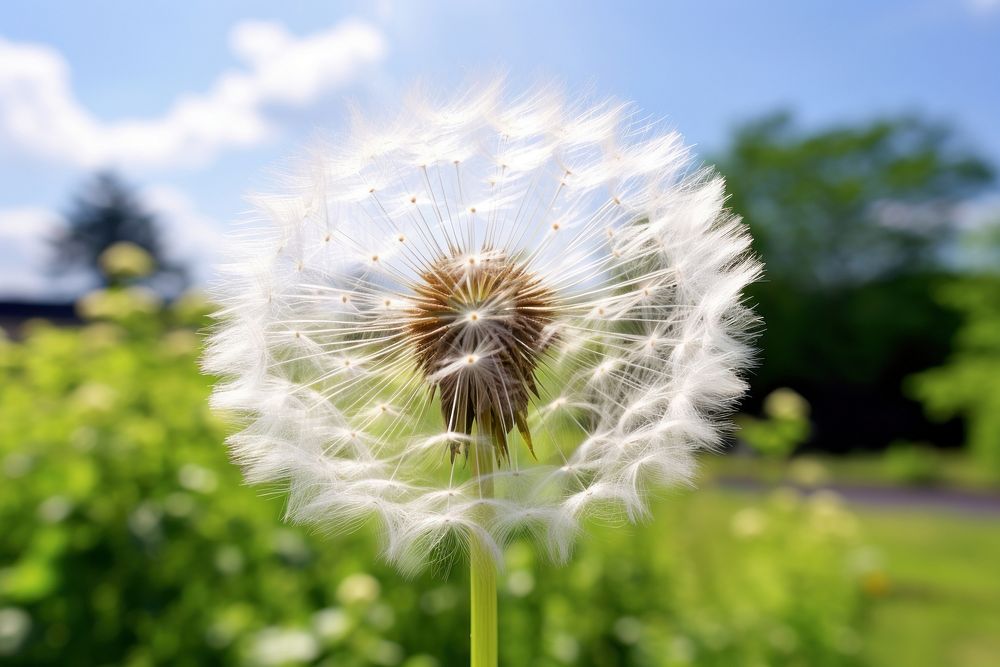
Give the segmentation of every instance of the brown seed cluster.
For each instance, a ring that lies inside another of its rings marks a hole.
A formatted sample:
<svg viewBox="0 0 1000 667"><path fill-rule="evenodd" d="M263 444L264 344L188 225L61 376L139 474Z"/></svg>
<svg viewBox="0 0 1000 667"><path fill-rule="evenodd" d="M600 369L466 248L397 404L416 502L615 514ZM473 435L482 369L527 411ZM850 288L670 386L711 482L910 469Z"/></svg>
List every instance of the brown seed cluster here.
<svg viewBox="0 0 1000 667"><path fill-rule="evenodd" d="M507 436L516 425L533 456L533 448L526 417L530 395L538 396L535 373L542 356L552 343L552 335L547 327L555 318L553 294L519 262L504 253L485 250L476 256L454 254L437 258L423 273L413 298L413 306L408 312L407 332L418 366L434 391L440 391L442 416L450 432L470 434L475 423L479 433L493 442L498 463L508 458ZM452 442L451 460L463 449L461 443Z"/></svg>

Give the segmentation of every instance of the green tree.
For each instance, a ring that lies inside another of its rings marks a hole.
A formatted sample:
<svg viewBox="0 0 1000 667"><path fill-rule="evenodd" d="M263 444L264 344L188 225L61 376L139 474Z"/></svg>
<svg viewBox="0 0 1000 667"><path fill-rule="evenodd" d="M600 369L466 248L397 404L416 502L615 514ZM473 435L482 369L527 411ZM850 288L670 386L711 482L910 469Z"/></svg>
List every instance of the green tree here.
<svg viewBox="0 0 1000 667"><path fill-rule="evenodd" d="M728 151L715 161L727 178L731 208L743 215L752 228L755 246L766 262L766 278L749 291L764 321L762 364L753 379L756 397L785 385L802 393L813 406L814 444L825 448L882 447L900 437L916 440L957 439L955 428L940 429L925 422L920 406L902 395L900 385L905 375L942 362L959 319L929 295L948 276L941 259L956 233L959 205L987 188L994 178L991 166L964 147L949 127L913 115L810 132L799 127L788 114L772 114L739 128Z"/></svg>
<svg viewBox="0 0 1000 667"><path fill-rule="evenodd" d="M811 289L828 289L935 269L942 243L953 235L957 205L980 192L993 181L993 170L984 160L964 149L948 126L909 116L872 122L861 126L836 127L813 133L802 132L788 114L773 114L741 127L719 166L728 178L732 208L744 214L753 228L756 247L767 260L769 278Z"/></svg>
<svg viewBox="0 0 1000 667"><path fill-rule="evenodd" d="M152 280L162 282L170 280L178 284L171 286L175 292L185 284L183 268L166 261L158 228L159 221L156 215L147 209L127 183L113 172L99 172L73 200L68 213L66 230L53 241L55 252L52 261L53 271L60 272L83 269L106 285L108 276L100 270L100 258L107 249L117 243L126 242L139 246L151 256L159 270Z"/></svg>

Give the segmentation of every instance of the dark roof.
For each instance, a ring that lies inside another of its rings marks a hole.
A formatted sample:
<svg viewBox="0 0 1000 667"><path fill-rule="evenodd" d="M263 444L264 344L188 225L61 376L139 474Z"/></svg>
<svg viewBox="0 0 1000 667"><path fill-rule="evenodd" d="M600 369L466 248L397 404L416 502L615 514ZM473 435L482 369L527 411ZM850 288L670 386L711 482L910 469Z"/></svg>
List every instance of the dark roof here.
<svg viewBox="0 0 1000 667"><path fill-rule="evenodd" d="M0 300L0 327L12 334L27 320L39 318L47 320L57 324L74 324L80 321L75 309L75 302L40 302L5 300Z"/></svg>

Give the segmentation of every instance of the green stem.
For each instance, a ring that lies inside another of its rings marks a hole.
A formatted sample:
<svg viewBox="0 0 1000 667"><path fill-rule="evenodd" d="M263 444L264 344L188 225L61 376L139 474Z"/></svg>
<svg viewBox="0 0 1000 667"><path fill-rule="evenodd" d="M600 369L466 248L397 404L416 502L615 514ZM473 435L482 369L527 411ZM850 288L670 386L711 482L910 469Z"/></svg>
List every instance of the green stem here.
<svg viewBox="0 0 1000 667"><path fill-rule="evenodd" d="M498 667L498 653L496 567L493 556L478 536L474 535L470 538L471 652L471 667ZM471 458L473 475L478 479L485 475L487 479L479 479L480 490L483 497L493 497L493 482L488 476L492 472L493 452L490 446L474 445L475 449Z"/></svg>
<svg viewBox="0 0 1000 667"><path fill-rule="evenodd" d="M474 538L471 551L471 667L496 667L498 663L496 568L492 561L492 556L485 552L478 540Z"/></svg>

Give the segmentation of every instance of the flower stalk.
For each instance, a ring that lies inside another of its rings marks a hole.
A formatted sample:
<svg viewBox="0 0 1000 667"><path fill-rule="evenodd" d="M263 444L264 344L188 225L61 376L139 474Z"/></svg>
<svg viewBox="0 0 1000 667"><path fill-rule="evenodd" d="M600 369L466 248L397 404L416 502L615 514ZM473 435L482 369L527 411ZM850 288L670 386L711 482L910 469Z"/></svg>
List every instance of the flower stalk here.
<svg viewBox="0 0 1000 667"><path fill-rule="evenodd" d="M497 577L495 559L479 536L473 534L470 540L470 567L471 667L497 667L498 662L497 595L496 581ZM491 443L478 442L471 446L473 450L470 460L473 475L477 482L483 499L493 497L492 473L494 452ZM485 513L489 509L484 505L481 510Z"/></svg>

